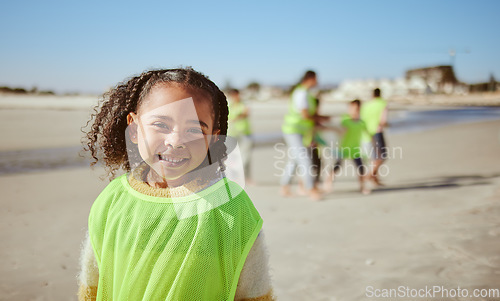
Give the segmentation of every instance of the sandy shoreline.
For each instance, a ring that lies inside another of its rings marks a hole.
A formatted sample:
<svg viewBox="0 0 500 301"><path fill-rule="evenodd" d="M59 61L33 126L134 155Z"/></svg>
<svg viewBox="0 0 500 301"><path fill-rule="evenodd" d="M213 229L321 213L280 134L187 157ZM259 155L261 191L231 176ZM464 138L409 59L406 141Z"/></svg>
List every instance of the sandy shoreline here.
<svg viewBox="0 0 500 301"><path fill-rule="evenodd" d="M388 136L389 146L403 148L402 157L390 160L387 165L389 171L384 180L386 186L365 197L358 193L356 180L348 176L339 178L334 191L317 204L300 197L285 199L278 196L279 170L274 167L278 153L273 147L262 147L254 150L253 171L259 185L246 188L264 219L271 259L275 289L280 300L365 300L365 286L383 289L401 285L416 288L432 285L442 285L447 288L500 288L500 222L498 218L500 211L500 120L443 127L424 132ZM100 168L92 172L89 168L69 168L59 170L14 174L0 176L1 201L0 220L2 245L0 249L0 300L75 300L79 250L85 232L88 213L94 199L107 183L98 178L104 174ZM89 112L83 111L20 110L1 110L3 126L9 123L11 131L6 132L7 144L2 144L2 151L51 147L73 147L80 142L79 126L85 122ZM274 110L258 128L275 127L280 121L270 120Z"/></svg>
<svg viewBox="0 0 500 301"><path fill-rule="evenodd" d="M82 151L82 146L80 142L83 136L82 127L84 127L90 115L90 108L83 109L76 107L70 110L24 107L26 108L4 108L5 104L0 101L0 127L15 129L3 133L3 142L0 146L0 175L24 172L49 170L61 168L82 167L87 166L90 161L88 154ZM488 107L476 107L472 108L429 106L420 107L393 105L390 114L390 126L387 130L387 134L406 134L428 130L448 125L494 120L500 120L500 108ZM254 147L268 147L283 141L281 130L281 123L286 110L286 104L279 102L272 103L251 103ZM340 116L345 112L345 104L325 104L322 108L322 113L334 116L330 124L338 125Z"/></svg>

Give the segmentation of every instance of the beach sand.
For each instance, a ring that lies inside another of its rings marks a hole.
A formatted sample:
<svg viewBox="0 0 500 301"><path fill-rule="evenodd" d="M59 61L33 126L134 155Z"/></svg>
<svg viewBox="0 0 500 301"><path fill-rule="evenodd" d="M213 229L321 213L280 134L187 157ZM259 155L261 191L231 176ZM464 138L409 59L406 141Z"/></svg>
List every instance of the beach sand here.
<svg viewBox="0 0 500 301"><path fill-rule="evenodd" d="M349 176L339 177L332 192L320 202L313 202L303 197L282 198L278 194L279 184L279 152L272 146L255 148L252 169L257 185L246 188L265 221L264 226L269 247L274 287L278 300L367 300L367 285L377 289L389 289L401 286L418 289L437 285L450 290L458 288L478 289L485 288L500 289L500 142L499 138L500 120L443 127L423 132L387 136L389 147L401 149L400 155L388 161L383 187L366 196L358 193L356 178ZM93 201L107 183L99 178L105 172L99 168L80 167L0 175L0 188L2 192L0 212L1 241L0 254L0 300L76 300L78 263L81 242L85 234L88 214ZM88 116L88 110L57 111L45 109L18 109L0 110L0 123L5 130L8 124L7 143L2 143L2 151L56 147L77 147L81 135L79 130ZM278 117L267 112L267 123L257 125L258 129L279 129ZM282 114L285 107L276 104Z"/></svg>
<svg viewBox="0 0 500 301"><path fill-rule="evenodd" d="M379 289L389 289L401 286L418 289L436 285L449 289L466 288L500 288L500 219L500 144L499 139L500 121L446 127L426 132L388 136L389 146L402 148L402 158L393 158L387 162L388 174L383 180L386 185L367 196L359 194L356 177L340 177L334 185L334 191L321 202L315 203L299 197L287 199L276 197L278 179L265 172L273 163L272 153L265 149L257 150L255 172L267 184L247 189L264 217L274 275L276 294L283 300L366 300L367 285Z"/></svg>

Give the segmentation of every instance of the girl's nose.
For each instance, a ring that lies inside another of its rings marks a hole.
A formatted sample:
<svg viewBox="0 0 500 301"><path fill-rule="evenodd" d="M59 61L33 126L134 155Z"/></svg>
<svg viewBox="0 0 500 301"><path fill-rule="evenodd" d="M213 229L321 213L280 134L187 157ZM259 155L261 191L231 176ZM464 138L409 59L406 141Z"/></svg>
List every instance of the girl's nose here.
<svg viewBox="0 0 500 301"><path fill-rule="evenodd" d="M185 148L184 139L183 134L176 131L173 131L167 135L164 140L165 146L169 146L169 145L174 149L181 148Z"/></svg>

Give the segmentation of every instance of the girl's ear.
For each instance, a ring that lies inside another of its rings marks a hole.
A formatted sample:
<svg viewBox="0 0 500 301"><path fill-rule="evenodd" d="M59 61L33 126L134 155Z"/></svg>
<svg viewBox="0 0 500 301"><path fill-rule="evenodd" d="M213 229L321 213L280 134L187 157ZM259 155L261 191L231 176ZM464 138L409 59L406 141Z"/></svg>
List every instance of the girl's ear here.
<svg viewBox="0 0 500 301"><path fill-rule="evenodd" d="M137 138L137 121L138 117L135 113L131 112L127 115L128 132L129 136L129 137L134 144L137 144L138 139Z"/></svg>
<svg viewBox="0 0 500 301"><path fill-rule="evenodd" d="M220 129L219 129L215 131L214 131L211 138L211 144L212 144L218 141L220 132Z"/></svg>

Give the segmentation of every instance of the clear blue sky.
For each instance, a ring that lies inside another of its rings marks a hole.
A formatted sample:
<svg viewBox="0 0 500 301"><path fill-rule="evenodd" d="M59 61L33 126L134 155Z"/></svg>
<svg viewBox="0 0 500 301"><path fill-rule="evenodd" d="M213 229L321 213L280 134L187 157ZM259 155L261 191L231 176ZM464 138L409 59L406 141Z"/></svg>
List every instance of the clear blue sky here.
<svg viewBox="0 0 500 301"><path fill-rule="evenodd" d="M235 86L243 86L252 81L273 84L293 84L307 68L317 70L321 83L337 83L345 79L401 77L408 68L450 63L449 49L456 49L455 67L458 78L466 82L487 81L491 72L500 80L500 1L473 0L365 1L190 1L19 1L3 1L0 13L0 26L2 33L0 52L0 84L30 88L35 85L42 89L53 89L59 92L100 92L129 76L139 73L148 68L190 66L209 75L218 85L224 85L228 80Z"/></svg>

